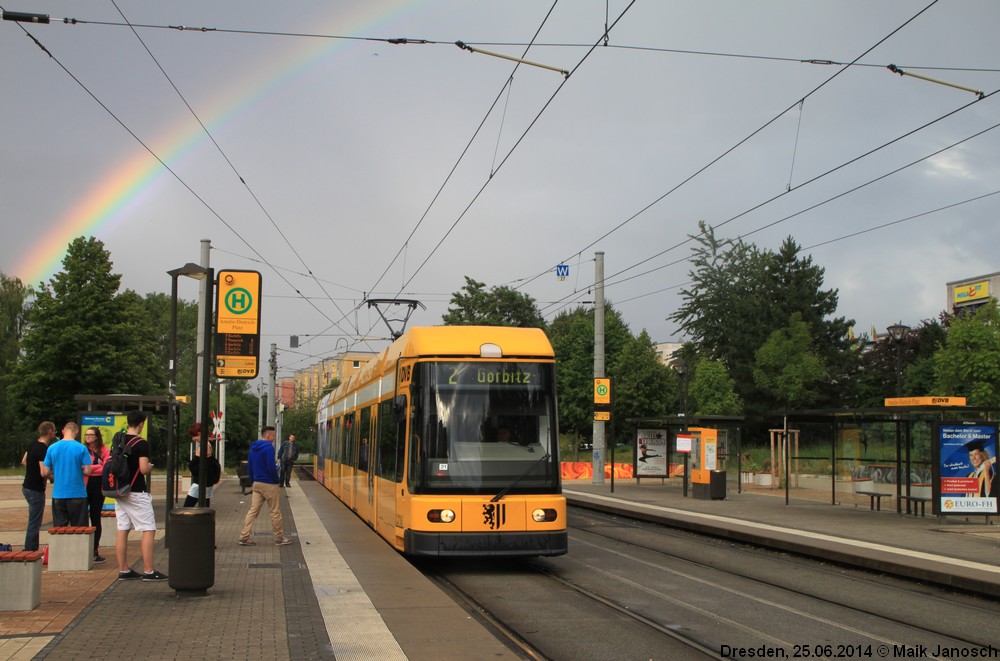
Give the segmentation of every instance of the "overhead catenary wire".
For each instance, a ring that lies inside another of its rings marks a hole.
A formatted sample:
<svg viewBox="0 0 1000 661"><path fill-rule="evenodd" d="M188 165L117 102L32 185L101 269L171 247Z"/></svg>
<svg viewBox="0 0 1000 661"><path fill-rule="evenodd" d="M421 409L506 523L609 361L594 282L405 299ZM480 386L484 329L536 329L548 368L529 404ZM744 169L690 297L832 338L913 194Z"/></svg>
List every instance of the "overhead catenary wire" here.
<svg viewBox="0 0 1000 661"><path fill-rule="evenodd" d="M828 63L833 64L839 64L837 65L843 66L841 63L825 62L821 62L824 64ZM860 64L856 64L856 66L861 66ZM879 66L881 66L880 64ZM579 254L578 252L577 254Z"/></svg>
<svg viewBox="0 0 1000 661"><path fill-rule="evenodd" d="M927 161L961 145L1000 128L999 122L907 163L795 212L744 233L736 238L739 240L811 211L863 189L905 170ZM910 220L925 216L931 213L949 209L971 202L990 197L996 193L987 193L899 220L887 223L842 237L840 239L848 238ZM627 268L606 277L605 286L609 288L687 261L689 257L683 257L668 263L625 278L613 279L635 267ZM643 263L690 242L690 237L665 251L646 259ZM543 311L555 305L559 305L556 311L564 308L568 296L547 306ZM957 111L953 111L907 134L907 135L940 121ZM712 228L720 227L746 214L747 210ZM898 137L865 155L869 155L898 140ZM843 164L818 177L824 176L841 168ZM675 285L657 292L677 288L684 285ZM820 243L802 249L809 249L825 243ZM957 110L963 109L973 104L968 104ZM986 96L997 94L998 90ZM628 300L644 297L641 295ZM855 158L847 163L859 160Z"/></svg>
<svg viewBox="0 0 1000 661"><path fill-rule="evenodd" d="M128 27L218 34L373 42L400 45L454 46L455 40L437 40L424 38L390 37L267 30L258 30L217 27L143 23L125 23L66 17L55 21L70 25L93 25L107 27ZM632 44L610 44L606 33L603 46L609 49L643 52L795 63L825 66L887 68L887 63L845 62L828 58L763 55L759 54L647 46ZM531 45L537 48L570 49L588 48L592 44L568 42L536 42L463 40L463 43L478 47L523 47ZM905 64L900 67L910 70L999 73L1000 68L990 67L952 67L915 64ZM26 20L30 22L50 22L50 15L6 11L4 20ZM605 17L605 32L607 32L607 17ZM16 18L23 14L25 19Z"/></svg>
<svg viewBox="0 0 1000 661"><path fill-rule="evenodd" d="M132 32L198 124L203 132L208 138L247 191L258 207L271 224L288 247L307 271L309 275L338 311L344 314L337 303L308 266L297 249L292 244L240 172L209 130L186 98L134 27L129 24ZM128 25L129 21L115 0L112 0L112 4ZM304 294L296 287L292 288L305 299ZM272 266L267 261L263 260L267 265Z"/></svg>
<svg viewBox="0 0 1000 661"><path fill-rule="evenodd" d="M846 66L828 77L806 94L772 117L760 126L713 158L678 183L584 247L571 253L584 252L595 246L601 241L621 229L635 219L680 189L756 136L800 103L812 96L847 70ZM852 64L873 51L936 4L939 0L932 0L930 3L852 60ZM552 267L549 267L523 282L519 288L524 286L550 272ZM657 256L687 243L683 242L636 264L633 268Z"/></svg>

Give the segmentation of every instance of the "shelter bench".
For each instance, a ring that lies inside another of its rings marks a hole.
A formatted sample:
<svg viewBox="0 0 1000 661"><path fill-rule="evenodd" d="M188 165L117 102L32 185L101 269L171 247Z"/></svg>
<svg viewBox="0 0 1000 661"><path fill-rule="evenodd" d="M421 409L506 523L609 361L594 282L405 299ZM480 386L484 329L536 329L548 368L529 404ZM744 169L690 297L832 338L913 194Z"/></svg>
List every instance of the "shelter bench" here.
<svg viewBox="0 0 1000 661"><path fill-rule="evenodd" d="M872 491L858 491L853 492L859 495L867 496L870 500L870 509L874 511L880 511L881 507L881 498L893 495L887 493Z"/></svg>
<svg viewBox="0 0 1000 661"><path fill-rule="evenodd" d="M931 501L931 497L912 495L903 495L899 497L906 502L906 514L911 514L911 502L912 504L912 514L916 516L918 504L920 509L920 516L924 518L926 504Z"/></svg>

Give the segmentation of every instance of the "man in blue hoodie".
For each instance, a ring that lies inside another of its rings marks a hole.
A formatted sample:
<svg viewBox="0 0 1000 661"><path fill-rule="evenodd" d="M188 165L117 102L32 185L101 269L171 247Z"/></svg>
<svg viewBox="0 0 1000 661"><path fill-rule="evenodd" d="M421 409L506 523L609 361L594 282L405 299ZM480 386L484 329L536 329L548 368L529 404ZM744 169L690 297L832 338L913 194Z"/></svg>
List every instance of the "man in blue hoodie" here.
<svg viewBox="0 0 1000 661"><path fill-rule="evenodd" d="M292 540L284 536L280 505L279 478L275 456L274 442L277 430L272 426L267 426L262 429L262 438L250 445L247 469L249 478L252 482L252 502L246 517L239 541L239 545L248 546L256 545L252 538L254 524L261 509L266 500L270 510L275 545L280 546L291 544Z"/></svg>

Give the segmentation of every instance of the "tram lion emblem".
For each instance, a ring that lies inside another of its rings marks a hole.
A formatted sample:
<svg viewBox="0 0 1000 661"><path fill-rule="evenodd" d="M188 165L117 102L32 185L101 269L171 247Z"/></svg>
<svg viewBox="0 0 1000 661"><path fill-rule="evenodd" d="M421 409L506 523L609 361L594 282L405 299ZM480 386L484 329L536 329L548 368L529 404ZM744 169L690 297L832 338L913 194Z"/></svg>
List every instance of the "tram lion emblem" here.
<svg viewBox="0 0 1000 661"><path fill-rule="evenodd" d="M483 510L484 524L488 526L491 530L496 530L502 527L505 522L506 505L502 503L496 504L492 503L483 504Z"/></svg>

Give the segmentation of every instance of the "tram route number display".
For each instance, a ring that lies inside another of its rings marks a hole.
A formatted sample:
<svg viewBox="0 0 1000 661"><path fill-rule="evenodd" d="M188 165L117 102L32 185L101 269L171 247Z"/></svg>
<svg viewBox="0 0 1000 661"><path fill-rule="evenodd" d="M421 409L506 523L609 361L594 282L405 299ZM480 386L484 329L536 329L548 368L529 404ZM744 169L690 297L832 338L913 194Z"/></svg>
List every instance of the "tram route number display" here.
<svg viewBox="0 0 1000 661"><path fill-rule="evenodd" d="M522 363L457 363L442 365L437 374L438 385L456 386L507 387L540 387L540 370L538 364Z"/></svg>

